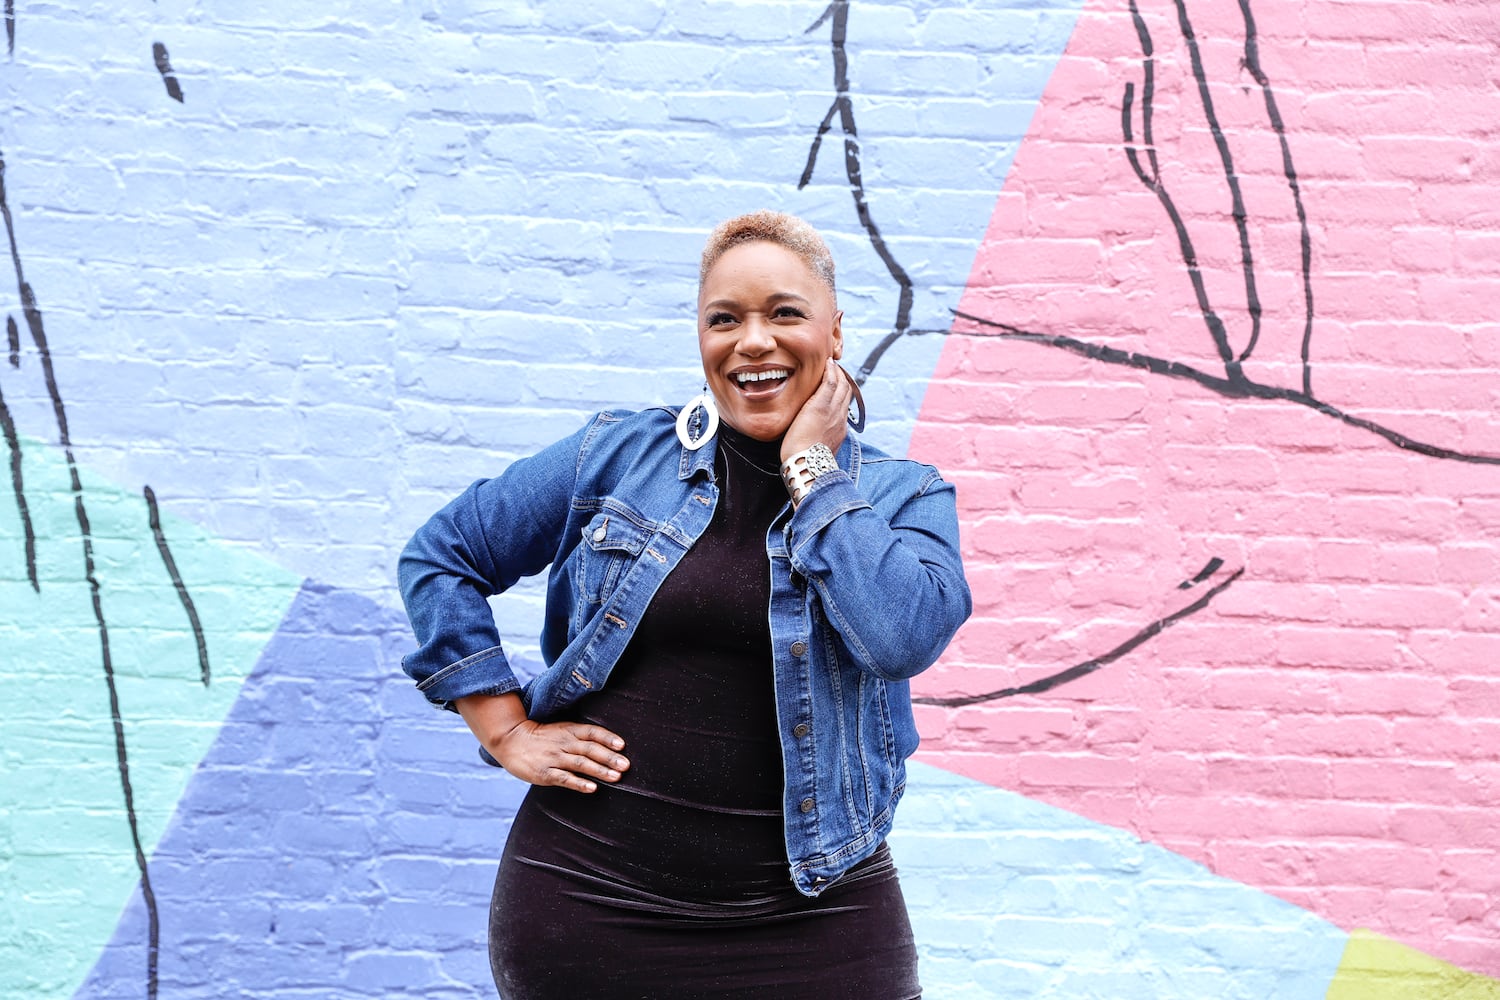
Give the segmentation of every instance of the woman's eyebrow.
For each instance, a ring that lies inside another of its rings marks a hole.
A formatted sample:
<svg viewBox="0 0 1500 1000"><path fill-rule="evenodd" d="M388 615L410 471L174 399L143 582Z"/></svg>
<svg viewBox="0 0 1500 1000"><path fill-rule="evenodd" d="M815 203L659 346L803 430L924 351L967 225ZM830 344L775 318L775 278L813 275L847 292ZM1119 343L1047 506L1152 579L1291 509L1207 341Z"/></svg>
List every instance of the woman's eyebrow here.
<svg viewBox="0 0 1500 1000"><path fill-rule="evenodd" d="M792 300L811 306L811 301L805 297L797 293L789 291L778 291L766 296L766 301L778 302ZM719 298L703 304L702 309L706 310L716 308L735 308L741 305L739 300L731 298Z"/></svg>

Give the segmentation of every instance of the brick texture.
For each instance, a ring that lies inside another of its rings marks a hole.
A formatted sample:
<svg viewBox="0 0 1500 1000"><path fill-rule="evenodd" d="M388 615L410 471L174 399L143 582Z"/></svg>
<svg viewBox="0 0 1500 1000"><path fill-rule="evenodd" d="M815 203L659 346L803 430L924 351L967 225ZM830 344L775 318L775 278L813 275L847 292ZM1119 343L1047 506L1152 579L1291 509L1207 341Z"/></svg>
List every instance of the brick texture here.
<svg viewBox="0 0 1500 1000"><path fill-rule="evenodd" d="M770 204L806 216L826 233L837 260L849 366L867 365L871 441L938 465L958 487L976 616L914 689L924 743L894 840L931 997L1323 997L1358 974L1500 994L1500 555L1500 244L1493 4L1256 0L1117 1L402 0L384 4L270 2L252 8L19 4L7 16L3 192L15 279L0 286L8 333L0 356L0 773L0 996L478 997L492 995L483 942L490 878L522 787L479 762L457 719L428 710L398 668L412 642L393 589L394 560L411 529L465 484L572 431L595 409L685 402L702 384L691 321L698 249L720 217ZM522 669L536 669L541 590L531 581L494 602L504 638Z"/></svg>

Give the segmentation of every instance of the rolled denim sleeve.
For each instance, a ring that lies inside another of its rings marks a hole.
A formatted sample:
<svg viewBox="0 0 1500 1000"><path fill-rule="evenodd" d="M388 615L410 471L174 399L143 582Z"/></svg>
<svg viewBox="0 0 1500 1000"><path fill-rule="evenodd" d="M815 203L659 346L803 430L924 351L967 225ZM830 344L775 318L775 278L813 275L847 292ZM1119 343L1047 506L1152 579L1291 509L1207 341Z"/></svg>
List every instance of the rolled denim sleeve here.
<svg viewBox="0 0 1500 1000"><path fill-rule="evenodd" d="M452 701L470 694L505 694L521 687L505 655L487 598L510 588L519 578L540 572L556 557L569 508L581 438L581 432L531 457L517 461L496 478L478 480L429 519L406 545L398 564L398 583L419 647L403 658L402 667L432 703L450 709Z"/></svg>
<svg viewBox="0 0 1500 1000"><path fill-rule="evenodd" d="M972 601L961 563L955 489L928 466L915 491L887 517L873 507L845 471L821 476L815 489L798 505L786 529L791 564L817 591L824 613L863 669L887 681L912 678L935 661L972 610Z"/></svg>

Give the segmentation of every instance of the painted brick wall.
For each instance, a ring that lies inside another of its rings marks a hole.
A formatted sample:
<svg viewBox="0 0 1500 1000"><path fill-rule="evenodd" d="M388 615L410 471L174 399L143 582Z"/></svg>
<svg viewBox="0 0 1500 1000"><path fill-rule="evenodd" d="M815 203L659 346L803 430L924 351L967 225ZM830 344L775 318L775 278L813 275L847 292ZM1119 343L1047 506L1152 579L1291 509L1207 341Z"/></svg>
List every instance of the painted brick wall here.
<svg viewBox="0 0 1500 1000"><path fill-rule="evenodd" d="M0 997L491 996L483 942L490 879L520 787L481 763L455 718L428 710L398 668L412 641L392 588L395 555L412 529L454 491L566 433L599 407L681 403L699 389L692 323L696 252L715 220L766 204L803 214L826 232L838 261L850 367L863 366L874 442L938 464L959 486L976 617L917 689L924 742L893 843L913 912L928 997L1500 997L1500 587L1500 325L1495 15L1485 2L1177 0L445 2L219 5L166 0L148 6L7 4L2 201L15 277L0 292L8 330L0 362L0 755ZM506 643L534 670L540 591L532 584L495 602Z"/></svg>

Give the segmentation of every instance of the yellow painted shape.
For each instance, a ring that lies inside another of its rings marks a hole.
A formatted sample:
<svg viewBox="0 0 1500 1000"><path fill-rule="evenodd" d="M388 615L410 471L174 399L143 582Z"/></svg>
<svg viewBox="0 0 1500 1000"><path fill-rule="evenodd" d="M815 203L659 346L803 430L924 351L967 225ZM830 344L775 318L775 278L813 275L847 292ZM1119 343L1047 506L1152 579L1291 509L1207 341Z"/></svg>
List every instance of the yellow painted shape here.
<svg viewBox="0 0 1500 1000"><path fill-rule="evenodd" d="M1326 995L1327 1000L1500 1000L1500 980L1467 971L1367 930L1356 930L1351 933L1339 968Z"/></svg>

